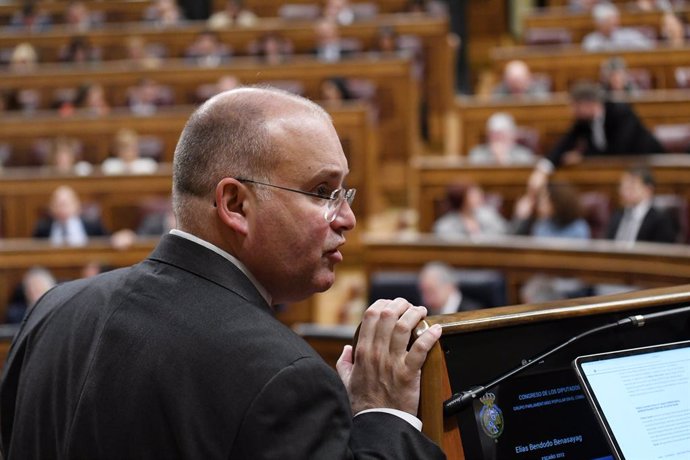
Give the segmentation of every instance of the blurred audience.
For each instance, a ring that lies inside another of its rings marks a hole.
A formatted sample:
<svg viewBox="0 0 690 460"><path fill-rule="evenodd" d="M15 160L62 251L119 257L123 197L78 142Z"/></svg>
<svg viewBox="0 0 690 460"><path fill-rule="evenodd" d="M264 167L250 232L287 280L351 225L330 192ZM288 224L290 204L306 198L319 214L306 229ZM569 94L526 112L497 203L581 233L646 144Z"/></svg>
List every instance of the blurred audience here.
<svg viewBox="0 0 690 460"><path fill-rule="evenodd" d="M505 65L502 80L493 91L493 95L497 97L505 97L509 96L520 97L547 98L549 95L549 88L545 83L534 78L528 66L524 61L518 60L512 60Z"/></svg>
<svg viewBox="0 0 690 460"><path fill-rule="evenodd" d="M169 87L158 83L153 79L144 77L139 80L136 86L128 88L127 93L127 104L132 113L139 115L146 116L152 115L161 107L172 105L174 102L172 91Z"/></svg>
<svg viewBox="0 0 690 460"><path fill-rule="evenodd" d="M164 45L153 43L147 43L142 37L137 35L138 36L128 36L125 43L126 53L126 58L131 64L144 69L156 68L160 66L165 55L165 49Z"/></svg>
<svg viewBox="0 0 690 460"><path fill-rule="evenodd" d="M487 120L486 127L486 134L487 142L476 146L471 149L468 155L468 162L475 164L495 164L499 165L518 164L532 164L535 160L535 155L530 149L517 143L517 127L513 118L510 114L499 112L494 114Z"/></svg>
<svg viewBox="0 0 690 460"><path fill-rule="evenodd" d="M75 103L76 107L80 112L93 116L99 117L107 115L110 113L111 109L109 102L107 101L104 87L99 83L87 83L80 87L79 89Z"/></svg>
<svg viewBox="0 0 690 460"><path fill-rule="evenodd" d="M92 167L89 163L80 160L82 153L82 144L78 139L71 137L61 136L52 140L48 157L45 164L55 172L61 174L67 174L88 175L92 171Z"/></svg>
<svg viewBox="0 0 690 460"><path fill-rule="evenodd" d="M489 236L506 234L508 230L508 224L494 207L486 203L483 191L477 184L467 182L452 185L448 188L446 196L446 205L449 210L434 223L432 231L437 235L470 237L479 236Z"/></svg>
<svg viewBox="0 0 690 460"><path fill-rule="evenodd" d="M33 231L33 238L48 238L53 245L82 246L87 243L89 237L108 235L99 219L86 217L82 213L81 203L77 194L73 188L64 185L59 187L52 193L49 204L48 216L39 221Z"/></svg>
<svg viewBox="0 0 690 460"><path fill-rule="evenodd" d="M166 27L180 25L185 22L185 18L181 8L177 4L175 0L152 0L152 4L144 11L144 20L157 26Z"/></svg>
<svg viewBox="0 0 690 460"><path fill-rule="evenodd" d="M646 127L627 103L607 101L603 89L598 85L588 82L579 82L570 91L571 104L574 120L569 130L546 156L538 162L537 167L529 180L530 189L536 190L544 186L547 177L557 166L579 164L584 157L599 155L625 155L663 153L665 149Z"/></svg>
<svg viewBox="0 0 690 460"><path fill-rule="evenodd" d="M620 14L618 8L612 4L605 3L595 5L592 9L592 16L595 24L596 30L586 35L583 40L582 47L587 51L605 51L631 49L646 49L654 47L654 42L637 29L624 27L620 27Z"/></svg>
<svg viewBox="0 0 690 460"><path fill-rule="evenodd" d="M187 62L206 67L215 67L228 62L231 56L231 49L226 45L221 42L220 37L216 32L209 30L199 32L191 45L187 49L185 55Z"/></svg>
<svg viewBox="0 0 690 460"><path fill-rule="evenodd" d="M81 63L96 62L100 61L101 56L100 49L93 46L88 38L84 36L76 36L71 38L68 44L59 51L59 61L67 63Z"/></svg>
<svg viewBox="0 0 690 460"><path fill-rule="evenodd" d="M685 46L688 40L687 33L687 25L683 19L678 15L669 11L662 16L660 28L660 37L662 42L672 47L681 47Z"/></svg>
<svg viewBox="0 0 690 460"><path fill-rule="evenodd" d="M651 171L644 167L634 167L623 173L619 186L619 199L621 207L613 213L606 232L607 238L630 243L638 241L665 243L675 243L678 237L672 217L667 213L655 208L653 205L656 183Z"/></svg>
<svg viewBox="0 0 690 460"><path fill-rule="evenodd" d="M316 43L315 54L318 59L327 62L333 62L338 61L353 50L346 47L340 36L337 23L329 20L320 20L315 27L315 35Z"/></svg>
<svg viewBox="0 0 690 460"><path fill-rule="evenodd" d="M293 49L292 42L284 37L279 32L268 32L263 34L254 42L249 47L249 53L259 57L267 64L277 64L285 61L287 57L293 54Z"/></svg>
<svg viewBox="0 0 690 460"><path fill-rule="evenodd" d="M434 315L449 314L464 311L476 310L483 307L479 303L463 295L460 288L460 284L453 268L446 264L441 262L428 262L422 269L419 275L418 284L422 305L426 307L429 315Z"/></svg>
<svg viewBox="0 0 690 460"><path fill-rule="evenodd" d="M49 29L52 22L50 16L46 13L38 8L36 2L31 1L27 1L22 4L22 8L15 12L12 16L9 23L9 28L15 31L39 32L43 32Z"/></svg>
<svg viewBox="0 0 690 460"><path fill-rule="evenodd" d="M516 234L530 235L536 237L589 239L591 235L589 225L583 217L578 191L568 183L560 182L553 182L537 194L529 194L524 196L517 202L514 217L514 230Z"/></svg>
<svg viewBox="0 0 690 460"><path fill-rule="evenodd" d="M26 271L8 306L6 315L5 322L11 324L16 324L21 323L26 314L45 293L57 284L56 280L48 269L41 267L35 266Z"/></svg>
<svg viewBox="0 0 690 460"><path fill-rule="evenodd" d="M640 88L634 80L629 72L625 61L622 57L614 56L603 61L600 68L600 76L603 89L610 96L618 96L622 95L633 96L640 94Z"/></svg>
<svg viewBox="0 0 690 460"><path fill-rule="evenodd" d="M91 29L100 25L97 21L95 21L86 3L79 1L70 1L67 6L64 15L64 22L65 26L76 32L82 33L87 32Z"/></svg>
<svg viewBox="0 0 690 460"><path fill-rule="evenodd" d="M195 97L198 103L202 103L211 97L222 92L237 88L237 87L241 86L241 82L235 75L224 75L215 83L207 84L203 84L198 87L195 92Z"/></svg>
<svg viewBox="0 0 690 460"><path fill-rule="evenodd" d="M122 129L117 132L113 144L114 156L109 158L104 161L101 167L102 172L107 175L126 174L152 174L157 170L158 166L157 162L151 158L140 156L139 136L134 130L128 129Z"/></svg>
<svg viewBox="0 0 690 460"><path fill-rule="evenodd" d="M331 77L322 81L320 87L320 98L323 102L331 104L339 104L345 101L354 99L354 98L350 90L346 79L341 77Z"/></svg>
<svg viewBox="0 0 690 460"><path fill-rule="evenodd" d="M23 42L15 46L10 56L9 63L9 69L14 72L19 73L27 73L35 71L38 65L39 59L38 54L33 46L28 42Z"/></svg>
<svg viewBox="0 0 690 460"><path fill-rule="evenodd" d="M258 17L250 10L245 8L242 0L227 0L224 9L213 14L209 18L206 25L213 30L226 29L233 26L246 27L254 26L258 22Z"/></svg>
<svg viewBox="0 0 690 460"><path fill-rule="evenodd" d="M335 22L340 25L351 25L355 20L355 12L350 4L350 0L326 0L322 15L324 19Z"/></svg>

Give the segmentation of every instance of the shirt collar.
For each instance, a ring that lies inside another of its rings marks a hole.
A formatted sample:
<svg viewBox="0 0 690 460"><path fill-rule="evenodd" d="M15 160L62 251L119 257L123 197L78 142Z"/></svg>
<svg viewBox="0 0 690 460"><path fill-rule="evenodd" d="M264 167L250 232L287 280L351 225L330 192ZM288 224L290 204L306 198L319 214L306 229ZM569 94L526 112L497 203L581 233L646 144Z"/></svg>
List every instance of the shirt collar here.
<svg viewBox="0 0 690 460"><path fill-rule="evenodd" d="M241 261L227 252L211 243L196 236L178 229L172 229L169 233L176 236L181 237L198 244L220 255L233 264L241 271L245 274L268 304L268 305L272 305L272 298L268 291L261 285Z"/></svg>

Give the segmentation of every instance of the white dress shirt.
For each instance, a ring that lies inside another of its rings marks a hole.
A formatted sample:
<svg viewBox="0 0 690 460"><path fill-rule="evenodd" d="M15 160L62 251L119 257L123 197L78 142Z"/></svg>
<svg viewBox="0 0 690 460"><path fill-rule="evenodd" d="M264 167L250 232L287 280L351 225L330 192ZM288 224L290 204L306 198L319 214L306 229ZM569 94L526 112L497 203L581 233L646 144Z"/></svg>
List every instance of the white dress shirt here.
<svg viewBox="0 0 690 460"><path fill-rule="evenodd" d="M631 208L626 208L616 233L615 240L629 242L635 242L642 222L651 207L651 200L645 200Z"/></svg>

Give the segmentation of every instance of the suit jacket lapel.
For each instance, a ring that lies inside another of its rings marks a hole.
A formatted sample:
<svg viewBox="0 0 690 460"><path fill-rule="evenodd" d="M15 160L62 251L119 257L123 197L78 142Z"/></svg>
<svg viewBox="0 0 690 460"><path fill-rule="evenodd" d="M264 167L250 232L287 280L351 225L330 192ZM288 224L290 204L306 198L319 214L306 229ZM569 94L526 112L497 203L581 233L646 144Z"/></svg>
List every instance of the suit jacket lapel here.
<svg viewBox="0 0 690 460"><path fill-rule="evenodd" d="M165 234L148 259L171 265L194 274L223 287L237 294L249 302L272 312L271 308L252 283L238 267L220 255L194 242L174 235Z"/></svg>

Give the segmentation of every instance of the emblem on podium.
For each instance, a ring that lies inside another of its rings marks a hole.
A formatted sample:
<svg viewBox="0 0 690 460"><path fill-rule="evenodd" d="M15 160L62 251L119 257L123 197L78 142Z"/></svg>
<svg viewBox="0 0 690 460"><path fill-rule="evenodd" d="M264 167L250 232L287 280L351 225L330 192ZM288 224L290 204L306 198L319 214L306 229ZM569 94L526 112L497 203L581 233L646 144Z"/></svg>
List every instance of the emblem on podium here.
<svg viewBox="0 0 690 460"><path fill-rule="evenodd" d="M479 399L483 405L479 414L480 424L485 434L495 440L503 434L504 424L503 413L495 403L496 396L492 393L487 393Z"/></svg>

